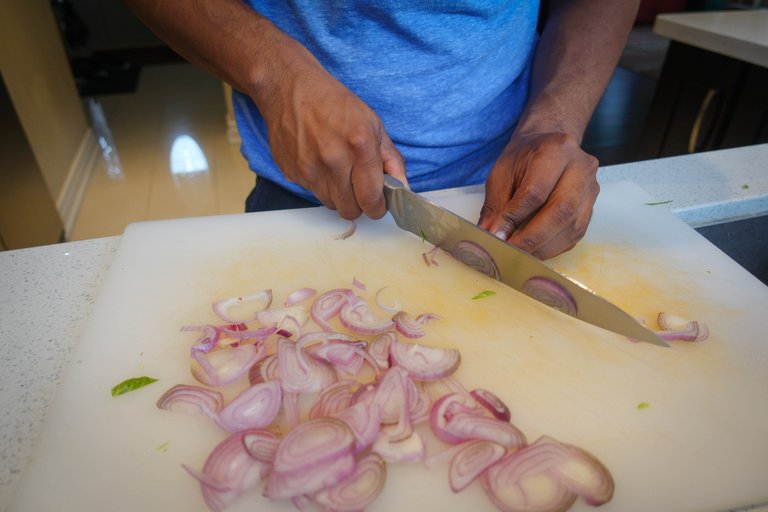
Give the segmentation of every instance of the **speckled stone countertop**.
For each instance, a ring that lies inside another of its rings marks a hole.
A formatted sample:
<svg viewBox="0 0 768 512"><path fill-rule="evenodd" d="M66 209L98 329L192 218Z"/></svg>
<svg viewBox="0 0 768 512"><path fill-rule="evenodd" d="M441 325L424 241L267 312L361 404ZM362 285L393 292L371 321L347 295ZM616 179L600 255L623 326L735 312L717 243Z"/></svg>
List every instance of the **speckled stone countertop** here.
<svg viewBox="0 0 768 512"><path fill-rule="evenodd" d="M0 511L7 509L12 494L43 425L48 410L93 306L98 291L120 241L119 236L0 253L0 379ZM768 144L600 168L598 178L601 183L612 181L634 181L660 202L695 227L768 213ZM432 196L477 191L478 187L432 192Z"/></svg>

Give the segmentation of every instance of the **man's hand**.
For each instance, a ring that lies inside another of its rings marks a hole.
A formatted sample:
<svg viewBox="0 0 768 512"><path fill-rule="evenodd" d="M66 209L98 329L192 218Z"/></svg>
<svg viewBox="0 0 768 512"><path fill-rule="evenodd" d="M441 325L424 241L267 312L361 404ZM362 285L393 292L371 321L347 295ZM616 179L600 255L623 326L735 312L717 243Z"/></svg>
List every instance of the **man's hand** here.
<svg viewBox="0 0 768 512"><path fill-rule="evenodd" d="M597 159L581 150L573 137L560 133L540 133L516 134L512 138L493 167L486 182L486 197L480 216L479 225L497 236L542 259L549 258L571 249L584 235L590 220L593 206L599 191L596 175L598 164Z"/></svg>
<svg viewBox="0 0 768 512"><path fill-rule="evenodd" d="M274 86L270 95L262 95L259 105L269 130L269 142L274 160L288 179L312 191L326 207L337 210L342 218L353 219L364 213L372 218L380 218L387 212L383 194L383 172L387 172L405 183L405 165L402 157L388 136L380 119L365 103L324 70L303 47L294 42L282 49L285 65L273 77Z"/></svg>
<svg viewBox="0 0 768 512"><path fill-rule="evenodd" d="M406 183L404 161L387 134L378 116L360 99L329 74L307 49L241 0L192 0L165 2L150 0L125 0L138 16L173 48L187 59L216 75L253 99L268 125L269 141L274 159L287 178L312 191L326 206L336 209L343 218L352 219L363 213L374 218L382 217L386 211L383 193L383 171Z"/></svg>

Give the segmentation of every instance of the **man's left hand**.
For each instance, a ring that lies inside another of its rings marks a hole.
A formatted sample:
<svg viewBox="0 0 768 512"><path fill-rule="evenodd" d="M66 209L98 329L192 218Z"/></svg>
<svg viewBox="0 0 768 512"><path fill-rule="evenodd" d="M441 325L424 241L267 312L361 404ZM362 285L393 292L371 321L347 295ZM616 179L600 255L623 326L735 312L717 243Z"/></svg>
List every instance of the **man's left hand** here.
<svg viewBox="0 0 768 512"><path fill-rule="evenodd" d="M598 160L582 150L574 137L563 133L516 133L493 166L486 182L486 195L478 225L504 240L541 259L551 258L572 248L585 235L599 190L596 178Z"/></svg>

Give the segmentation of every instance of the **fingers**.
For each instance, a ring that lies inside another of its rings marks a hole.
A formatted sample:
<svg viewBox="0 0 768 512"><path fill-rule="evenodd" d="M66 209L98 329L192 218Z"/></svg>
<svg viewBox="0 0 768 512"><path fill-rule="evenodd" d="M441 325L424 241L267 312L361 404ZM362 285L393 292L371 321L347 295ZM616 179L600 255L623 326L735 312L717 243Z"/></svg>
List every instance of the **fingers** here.
<svg viewBox="0 0 768 512"><path fill-rule="evenodd" d="M547 259L572 249L585 235L591 218L595 201L599 193L599 185L595 180L586 184L584 189L570 189L574 193L581 193L580 200L573 211L573 199L567 197L563 194L554 194L550 202L527 224L513 234L508 241L513 244L541 259Z"/></svg>
<svg viewBox="0 0 768 512"><path fill-rule="evenodd" d="M599 187L596 180L597 160L581 150L573 137L563 134L552 133L514 138L491 170L486 185L486 198L478 225L514 245L540 258L548 258L569 250L584 236L591 217L593 205L599 192Z"/></svg>

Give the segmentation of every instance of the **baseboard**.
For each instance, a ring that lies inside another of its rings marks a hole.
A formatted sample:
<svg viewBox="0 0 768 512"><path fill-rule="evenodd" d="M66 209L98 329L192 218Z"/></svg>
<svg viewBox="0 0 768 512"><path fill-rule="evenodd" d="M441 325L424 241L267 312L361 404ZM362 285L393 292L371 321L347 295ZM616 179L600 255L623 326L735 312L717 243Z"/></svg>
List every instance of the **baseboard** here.
<svg viewBox="0 0 768 512"><path fill-rule="evenodd" d="M88 128L84 134L77 152L70 166L68 174L61 192L57 199L56 205L63 222L66 239L73 228L89 181L99 155L99 146L92 129Z"/></svg>

